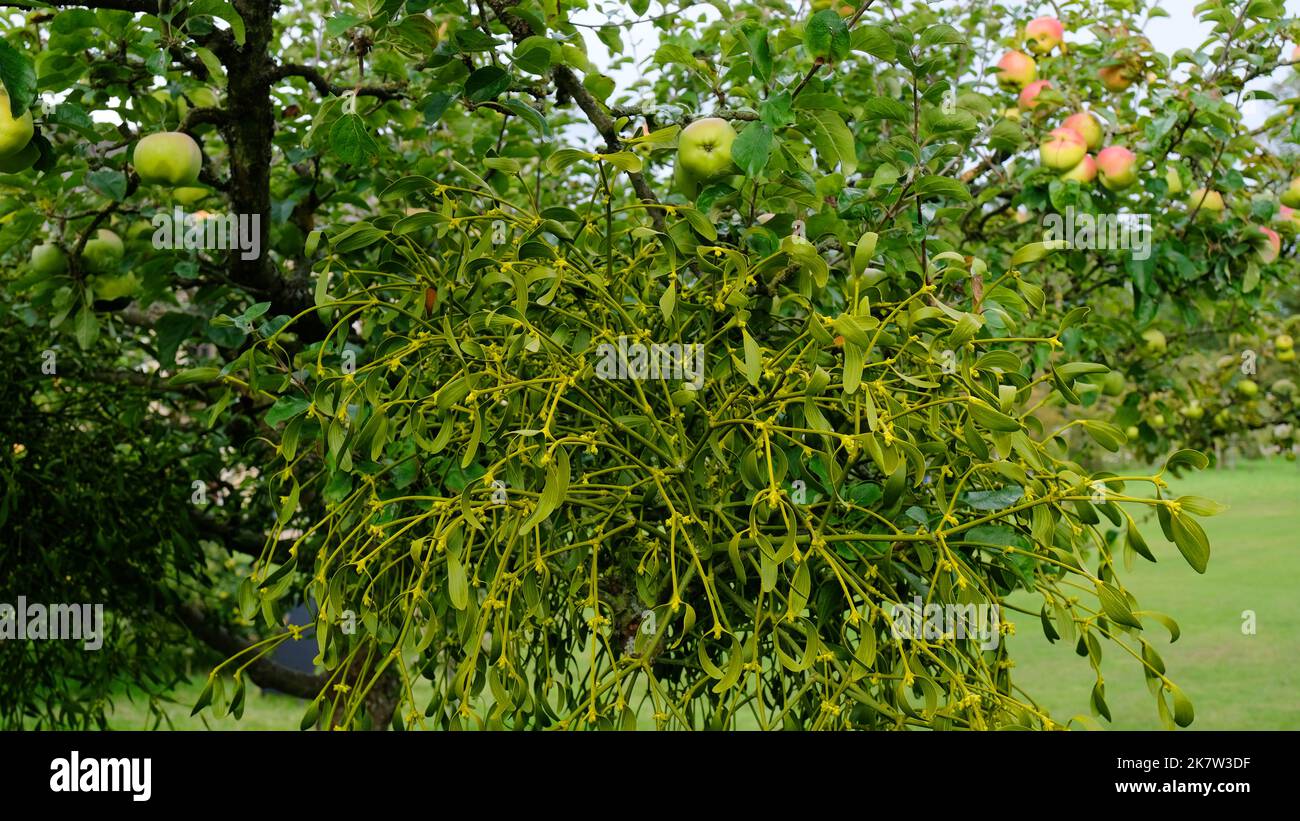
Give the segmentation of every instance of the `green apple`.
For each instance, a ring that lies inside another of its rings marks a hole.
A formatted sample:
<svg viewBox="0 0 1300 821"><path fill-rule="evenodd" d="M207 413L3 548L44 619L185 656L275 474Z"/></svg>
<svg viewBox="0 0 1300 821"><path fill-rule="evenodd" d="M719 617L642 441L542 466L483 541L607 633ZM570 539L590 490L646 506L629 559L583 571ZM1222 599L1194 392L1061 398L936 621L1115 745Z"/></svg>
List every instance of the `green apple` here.
<svg viewBox="0 0 1300 821"><path fill-rule="evenodd" d="M40 152L34 142L29 142L26 146L14 154L6 156L0 156L0 172L7 173L20 173L32 167L40 157Z"/></svg>
<svg viewBox="0 0 1300 821"><path fill-rule="evenodd" d="M173 189L172 194L172 198L176 203L187 206L192 205L204 199L211 193L208 188L195 186L181 186Z"/></svg>
<svg viewBox="0 0 1300 821"><path fill-rule="evenodd" d="M738 134L728 121L720 118L712 117L694 121L680 132L678 147L678 162L683 171L699 182L714 180L738 172L732 161L732 146Z"/></svg>
<svg viewBox="0 0 1300 821"><path fill-rule="evenodd" d="M96 300L109 301L132 296L138 291L140 280L134 272L129 272L122 274L102 274L91 277L89 281Z"/></svg>
<svg viewBox="0 0 1300 821"><path fill-rule="evenodd" d="M143 137L137 144L133 156L133 163L142 183L174 186L189 186L197 181L202 165L202 155L199 146L190 136L181 132L160 132Z"/></svg>
<svg viewBox="0 0 1300 821"><path fill-rule="evenodd" d="M688 199L693 200L699 195L699 183L683 166L680 156L674 166L673 189Z"/></svg>
<svg viewBox="0 0 1300 821"><path fill-rule="evenodd" d="M1280 200L1282 204L1291 208L1295 208L1300 207L1300 177L1296 177L1290 182L1289 186L1280 196Z"/></svg>
<svg viewBox="0 0 1300 821"><path fill-rule="evenodd" d="M1102 384L1103 393L1108 396L1117 396L1122 394L1124 390L1126 382L1125 375L1121 372L1112 370L1105 375Z"/></svg>
<svg viewBox="0 0 1300 821"><path fill-rule="evenodd" d="M1140 432L1137 426L1130 425L1126 428L1125 433L1128 440L1133 441L1137 440L1140 436Z"/></svg>
<svg viewBox="0 0 1300 821"><path fill-rule="evenodd" d="M1198 209L1214 216L1221 214L1225 207L1223 197L1219 192L1198 187L1188 198L1188 209Z"/></svg>
<svg viewBox="0 0 1300 821"><path fill-rule="evenodd" d="M1278 362L1289 363L1295 361L1296 355L1294 349L1285 349L1277 352L1275 356Z"/></svg>
<svg viewBox="0 0 1300 821"><path fill-rule="evenodd" d="M1204 416L1204 410L1198 400L1193 399L1185 406L1181 410L1182 414L1189 420L1198 420Z"/></svg>
<svg viewBox="0 0 1300 821"><path fill-rule="evenodd" d="M1239 394L1246 398L1251 398L1257 395L1259 390L1258 385L1252 380L1248 379L1244 379L1236 384L1236 389Z"/></svg>
<svg viewBox="0 0 1300 821"><path fill-rule="evenodd" d="M46 276L54 276L64 274L67 270L67 259L65 253L59 245L52 243L45 243L35 246L32 250L30 260L30 266L33 272Z"/></svg>
<svg viewBox="0 0 1300 821"><path fill-rule="evenodd" d="M1274 339L1275 347L1279 350L1289 350L1294 348L1294 339L1288 334L1284 333L1279 335Z"/></svg>
<svg viewBox="0 0 1300 821"><path fill-rule="evenodd" d="M1155 413L1148 419L1148 423L1154 430L1160 430L1166 427L1167 423L1165 416L1161 413Z"/></svg>
<svg viewBox="0 0 1300 821"><path fill-rule="evenodd" d="M16 154L26 147L34 135L34 123L30 111L24 113L18 118L13 117L10 106L10 96L0 83L0 157L7 157Z"/></svg>
<svg viewBox="0 0 1300 821"><path fill-rule="evenodd" d="M101 273L114 269L124 256L124 246L120 237L115 233L106 229L99 229L96 235L88 240L83 249L82 260L87 270L93 273Z"/></svg>
<svg viewBox="0 0 1300 821"><path fill-rule="evenodd" d="M1160 355L1166 352L1167 348L1167 340L1164 334L1157 329L1152 328L1145 331L1141 334L1143 341L1143 350L1147 355L1154 356Z"/></svg>
<svg viewBox="0 0 1300 821"><path fill-rule="evenodd" d="M1221 428L1227 428L1231 421L1231 416L1227 409L1222 409L1215 414L1213 421L1215 425Z"/></svg>
<svg viewBox="0 0 1300 821"><path fill-rule="evenodd" d="M1274 382L1269 391L1277 396L1289 397L1295 394L1296 390L1296 385L1292 380L1284 378Z"/></svg>

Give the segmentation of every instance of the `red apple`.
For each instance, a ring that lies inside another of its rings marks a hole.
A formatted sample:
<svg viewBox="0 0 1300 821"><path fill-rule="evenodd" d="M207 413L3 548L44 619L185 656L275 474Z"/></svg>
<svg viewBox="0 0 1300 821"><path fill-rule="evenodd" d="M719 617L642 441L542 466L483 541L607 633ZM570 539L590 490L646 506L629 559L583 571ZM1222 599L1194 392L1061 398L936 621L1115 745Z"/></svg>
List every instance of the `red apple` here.
<svg viewBox="0 0 1300 821"><path fill-rule="evenodd" d="M1263 226L1256 226L1257 234L1255 238L1257 243L1257 253L1260 260L1266 264L1272 263L1278 258L1281 248L1281 240L1279 235L1271 229Z"/></svg>
<svg viewBox="0 0 1300 821"><path fill-rule="evenodd" d="M1109 146L1098 153L1096 159L1100 183L1108 190L1117 191L1130 187L1137 179L1137 157L1133 152L1122 146Z"/></svg>
<svg viewBox="0 0 1300 821"><path fill-rule="evenodd" d="M1053 88L1051 82L1046 80L1037 80L1025 86L1018 97L1018 105L1023 110L1028 110L1033 108L1038 105L1037 96L1045 89Z"/></svg>
<svg viewBox="0 0 1300 821"><path fill-rule="evenodd" d="M1095 150L1100 147L1103 136L1102 128L1095 117L1087 111L1080 111L1066 118L1061 126L1073 129L1084 138L1090 150Z"/></svg>
<svg viewBox="0 0 1300 821"><path fill-rule="evenodd" d="M1097 165L1095 159L1090 155L1085 154L1082 160L1075 166L1065 173L1061 175L1061 180L1075 180L1084 185L1091 184L1097 175Z"/></svg>
<svg viewBox="0 0 1300 821"><path fill-rule="evenodd" d="M1136 75L1126 66L1120 65L1102 67L1098 73L1105 88L1113 92L1122 92L1132 85Z"/></svg>
<svg viewBox="0 0 1300 821"><path fill-rule="evenodd" d="M1058 19L1048 16L1043 16L1033 20L1026 26L1025 33L1027 47L1036 54L1047 54L1063 42L1064 28Z"/></svg>
<svg viewBox="0 0 1300 821"><path fill-rule="evenodd" d="M997 78L999 84L1004 88L1023 87L1036 79L1036 65L1033 59L1022 52L1013 50L1006 53L1001 57L997 64L998 73Z"/></svg>
<svg viewBox="0 0 1300 821"><path fill-rule="evenodd" d="M1048 139L1040 144L1040 158L1043 165L1056 170L1072 169L1082 161L1088 151L1085 139L1072 129L1064 128L1056 128L1051 131Z"/></svg>

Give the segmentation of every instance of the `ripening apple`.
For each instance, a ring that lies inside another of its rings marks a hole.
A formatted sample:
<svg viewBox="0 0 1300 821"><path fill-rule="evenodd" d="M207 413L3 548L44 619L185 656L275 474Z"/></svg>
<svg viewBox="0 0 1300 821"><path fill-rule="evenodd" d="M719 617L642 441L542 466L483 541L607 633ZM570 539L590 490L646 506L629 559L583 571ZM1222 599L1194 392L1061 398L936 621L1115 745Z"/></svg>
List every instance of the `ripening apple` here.
<svg viewBox="0 0 1300 821"><path fill-rule="evenodd" d="M1300 64L1300 45L1297 45L1292 49L1290 62ZM1300 71L1300 65L1297 65L1295 70Z"/></svg>
<svg viewBox="0 0 1300 821"><path fill-rule="evenodd" d="M44 243L34 247L31 252L30 261L31 270L43 276L54 276L64 274L67 270L67 258L61 247L53 243Z"/></svg>
<svg viewBox="0 0 1300 821"><path fill-rule="evenodd" d="M107 229L99 229L96 235L88 240L85 245L81 257L86 269L93 273L100 273L114 269L122 259L124 254L124 246L120 237L112 231Z"/></svg>
<svg viewBox="0 0 1300 821"><path fill-rule="evenodd" d="M1291 180L1288 189L1282 193L1279 198L1282 204L1291 208L1295 208L1300 207L1300 176Z"/></svg>
<svg viewBox="0 0 1300 821"><path fill-rule="evenodd" d="M1082 161L1087 152L1085 139L1072 129L1059 127L1050 131L1049 138L1040 144L1040 158L1043 165L1056 170L1072 169Z"/></svg>
<svg viewBox="0 0 1300 821"><path fill-rule="evenodd" d="M199 146L190 136L182 132L160 132L143 137L134 148L133 163L142 183L172 186L189 186L197 181L202 165L202 155Z"/></svg>
<svg viewBox="0 0 1300 821"><path fill-rule="evenodd" d="M711 117L694 121L680 132L678 146L678 160L683 171L697 181L713 180L736 172L732 159L732 146L738 134L729 122L721 118Z"/></svg>
<svg viewBox="0 0 1300 821"><path fill-rule="evenodd" d="M1177 166L1171 164L1167 167L1166 174L1166 180L1167 190L1169 194L1177 194L1183 192L1183 186L1180 173Z"/></svg>
<svg viewBox="0 0 1300 821"><path fill-rule="evenodd" d="M1095 150L1100 147L1103 136L1102 128L1095 117L1087 111L1081 111L1067 117L1061 126L1073 129L1084 138L1090 150Z"/></svg>
<svg viewBox="0 0 1300 821"><path fill-rule="evenodd" d="M10 105L10 98L2 83L0 85L0 157L6 157L16 154L24 149L29 143L34 135L34 123L30 110L15 119L12 115Z"/></svg>
<svg viewBox="0 0 1300 821"><path fill-rule="evenodd" d="M13 154L6 156L0 156L0 172L7 173L20 173L32 167L40 157L40 152L34 142L29 142L26 146Z"/></svg>
<svg viewBox="0 0 1300 821"><path fill-rule="evenodd" d="M1091 184L1097 176L1097 165L1095 159L1090 155L1085 154L1083 158L1078 164L1068 171L1060 176L1062 180L1074 180L1083 185Z"/></svg>
<svg viewBox="0 0 1300 821"><path fill-rule="evenodd" d="M1188 198L1188 209L1197 209L1213 215L1221 214L1225 207L1223 197L1219 192L1198 187Z"/></svg>
<svg viewBox="0 0 1300 821"><path fill-rule="evenodd" d="M1030 83L1023 88L1018 97L1018 104L1020 109L1025 110L1032 110L1039 104L1038 97L1043 90L1052 88L1051 82L1047 80L1037 80Z"/></svg>
<svg viewBox="0 0 1300 821"><path fill-rule="evenodd" d="M1300 230L1300 210L1293 209L1284 205L1279 207L1279 212L1277 218L1282 224L1283 230Z"/></svg>
<svg viewBox="0 0 1300 821"><path fill-rule="evenodd" d="M1019 107L1012 106L1005 109L1002 115L1007 119L1017 121L1021 120L1022 116Z"/></svg>
<svg viewBox="0 0 1300 821"><path fill-rule="evenodd" d="M1135 78L1135 73L1126 65L1114 65L1101 68L1098 73L1104 87L1108 90L1114 92L1122 92L1131 86Z"/></svg>
<svg viewBox="0 0 1300 821"><path fill-rule="evenodd" d="M1117 191L1130 187L1137 179L1137 157L1133 152L1122 146L1109 146L1098 153L1096 158L1099 179L1103 187L1111 191Z"/></svg>
<svg viewBox="0 0 1300 821"><path fill-rule="evenodd" d="M1247 399L1255 397L1259 391L1259 386L1252 380L1248 379L1244 379L1236 384L1236 388L1237 392Z"/></svg>
<svg viewBox="0 0 1300 821"><path fill-rule="evenodd" d="M1167 348L1167 340L1164 334L1158 329L1151 328L1144 331L1141 335L1143 342L1142 349L1147 355L1154 356L1160 355L1166 352Z"/></svg>
<svg viewBox="0 0 1300 821"><path fill-rule="evenodd" d="M1279 235L1271 229L1263 226L1256 226L1258 232L1256 236L1258 257L1262 263L1269 264L1273 262L1278 258L1281 248L1281 240Z"/></svg>
<svg viewBox="0 0 1300 821"><path fill-rule="evenodd" d="M998 73L997 78L998 84L1007 90L1018 87L1023 87L1034 81L1036 77L1036 65L1033 59L1022 52L1013 50L1005 53L1000 59L997 64Z"/></svg>
<svg viewBox="0 0 1300 821"><path fill-rule="evenodd" d="M1042 16L1033 20L1026 26L1025 33L1027 47L1036 54L1048 54L1063 41L1064 30L1063 26L1058 19L1048 16Z"/></svg>

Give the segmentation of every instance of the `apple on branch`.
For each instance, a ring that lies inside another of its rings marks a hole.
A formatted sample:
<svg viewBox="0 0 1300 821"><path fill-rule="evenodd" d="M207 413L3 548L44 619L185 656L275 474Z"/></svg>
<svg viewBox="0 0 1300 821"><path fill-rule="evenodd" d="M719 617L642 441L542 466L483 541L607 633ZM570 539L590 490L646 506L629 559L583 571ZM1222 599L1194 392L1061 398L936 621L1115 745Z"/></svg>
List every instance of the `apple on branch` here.
<svg viewBox="0 0 1300 821"><path fill-rule="evenodd" d="M1099 181L1108 191L1120 191L1133 185L1137 179L1137 157L1133 152L1122 146L1109 146L1098 153L1097 158Z"/></svg>

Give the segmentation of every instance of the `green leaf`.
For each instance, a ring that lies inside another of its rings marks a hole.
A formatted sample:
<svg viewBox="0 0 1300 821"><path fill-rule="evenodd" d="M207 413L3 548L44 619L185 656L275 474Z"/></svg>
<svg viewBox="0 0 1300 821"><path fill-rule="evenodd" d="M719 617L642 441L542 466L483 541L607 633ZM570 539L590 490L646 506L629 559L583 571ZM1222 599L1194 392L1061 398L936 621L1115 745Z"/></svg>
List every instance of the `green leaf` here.
<svg viewBox="0 0 1300 821"><path fill-rule="evenodd" d="M733 162L750 178L760 176L769 161L774 142L774 131L767 123L757 122L749 125L740 133L734 142L732 150Z"/></svg>
<svg viewBox="0 0 1300 821"><path fill-rule="evenodd" d="M922 199L951 199L965 202L973 199L964 184L958 180L936 175L926 175L917 180L915 187L918 194Z"/></svg>
<svg viewBox="0 0 1300 821"><path fill-rule="evenodd" d="M1174 705L1174 721L1181 727L1186 727L1193 723L1195 715L1192 703L1178 687L1171 682L1167 682L1167 687L1173 699Z"/></svg>
<svg viewBox="0 0 1300 821"><path fill-rule="evenodd" d="M744 355L744 374L748 382L754 387L758 386L762 368L762 357L760 347L750 334L747 328L742 328Z"/></svg>
<svg viewBox="0 0 1300 821"><path fill-rule="evenodd" d="M475 70L465 81L465 93L468 100L479 103L494 99L510 87L511 79L509 72L497 66L488 65Z"/></svg>
<svg viewBox="0 0 1300 821"><path fill-rule="evenodd" d="M994 431L1005 432L1017 431L1021 429L1020 423L1015 419L994 409L979 399L971 399L968 404L972 418L978 423L984 427Z"/></svg>
<svg viewBox="0 0 1300 821"><path fill-rule="evenodd" d="M296 416L305 412L310 404L309 400L301 397L289 396L280 396L268 411L265 417L266 425L273 427Z"/></svg>
<svg viewBox="0 0 1300 821"><path fill-rule="evenodd" d="M1170 514L1171 520L1170 524L1173 540L1181 553L1195 571L1202 574L1206 571L1210 549L1207 537L1200 525L1191 516L1175 511Z"/></svg>
<svg viewBox="0 0 1300 821"><path fill-rule="evenodd" d="M448 592L452 606L458 610L464 610L468 603L469 591L466 570L457 556L448 551L447 556Z"/></svg>
<svg viewBox="0 0 1300 821"><path fill-rule="evenodd" d="M826 167L832 170L838 165L841 172L847 177L857 170L857 156L854 138L840 114L828 109L819 109L810 112L809 123L811 131L809 138Z"/></svg>
<svg viewBox="0 0 1300 821"><path fill-rule="evenodd" d="M245 24L241 16L228 0L197 0L189 4L186 10L186 20L205 16L218 18L228 23L237 45L243 47L246 39Z"/></svg>
<svg viewBox="0 0 1300 821"><path fill-rule="evenodd" d="M1228 506L1207 498L1198 496L1182 496L1175 501L1182 508L1195 515L1202 516L1210 516L1217 515L1227 510Z"/></svg>
<svg viewBox="0 0 1300 821"><path fill-rule="evenodd" d="M1097 592L1103 611L1109 620L1118 624L1141 629L1142 625L1134 615L1124 594L1107 582L1102 581L1097 583Z"/></svg>
<svg viewBox="0 0 1300 821"><path fill-rule="evenodd" d="M850 50L851 40L846 23L836 10L826 9L814 14L807 22L804 33L804 46L811 58L832 62L838 62L846 58Z"/></svg>
<svg viewBox="0 0 1300 821"><path fill-rule="evenodd" d="M33 62L26 54L16 49L4 40L0 39L0 79L10 98L11 115L16 118L29 110L36 100L37 78Z"/></svg>
<svg viewBox="0 0 1300 821"><path fill-rule="evenodd" d="M1181 449L1170 456L1166 461L1164 466L1164 470L1173 470L1185 466L1200 470L1208 466L1209 461L1207 457L1198 451L1190 449Z"/></svg>
<svg viewBox="0 0 1300 821"><path fill-rule="evenodd" d="M83 350L87 350L93 346L98 337L100 328L98 319L92 306L88 304L83 306L74 319L74 335L79 346Z"/></svg>
<svg viewBox="0 0 1300 821"><path fill-rule="evenodd" d="M378 154L379 146L370 134L363 119L358 115L349 113L338 118L330 128L330 148L345 164L362 165Z"/></svg>

